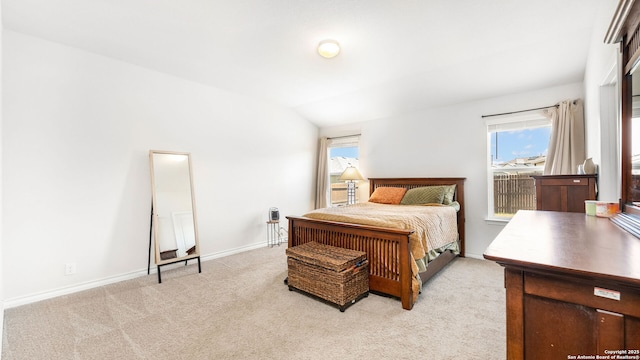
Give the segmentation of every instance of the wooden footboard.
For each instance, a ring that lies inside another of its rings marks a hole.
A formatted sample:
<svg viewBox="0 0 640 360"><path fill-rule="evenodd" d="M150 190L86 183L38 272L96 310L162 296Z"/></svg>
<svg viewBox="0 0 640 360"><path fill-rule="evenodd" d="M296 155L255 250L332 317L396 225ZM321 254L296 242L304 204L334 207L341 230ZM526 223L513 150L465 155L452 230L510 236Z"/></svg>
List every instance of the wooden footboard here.
<svg viewBox="0 0 640 360"><path fill-rule="evenodd" d="M365 252L369 261L370 274L369 279L369 286L371 291L383 293L400 298L404 309L410 310L413 306L412 278L409 241L409 236L413 231L325 221L299 217L287 216L289 223L289 239L288 246L291 247L313 241L328 245L351 249Z"/></svg>

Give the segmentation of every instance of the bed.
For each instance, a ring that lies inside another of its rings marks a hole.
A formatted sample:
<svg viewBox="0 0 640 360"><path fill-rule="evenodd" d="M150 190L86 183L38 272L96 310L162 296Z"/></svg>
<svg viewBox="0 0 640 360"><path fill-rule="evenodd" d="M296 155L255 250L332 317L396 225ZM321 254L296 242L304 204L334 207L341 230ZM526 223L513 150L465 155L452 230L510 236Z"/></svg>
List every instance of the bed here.
<svg viewBox="0 0 640 360"><path fill-rule="evenodd" d="M464 257L465 245L465 235L464 178L369 178L370 196L380 187L404 188L408 190L431 186L456 185L452 196L457 208L454 214L457 231L457 240L454 240L455 246L445 246L423 266L418 267L413 259L412 238L415 245L416 229L380 226L344 221L335 221L302 216L287 216L289 223L289 235L288 246L291 247L313 241L324 244L366 252L369 260L369 288L373 292L400 298L403 309L411 310L420 291L415 285L416 278L423 284L457 256ZM397 207L405 205L388 205Z"/></svg>

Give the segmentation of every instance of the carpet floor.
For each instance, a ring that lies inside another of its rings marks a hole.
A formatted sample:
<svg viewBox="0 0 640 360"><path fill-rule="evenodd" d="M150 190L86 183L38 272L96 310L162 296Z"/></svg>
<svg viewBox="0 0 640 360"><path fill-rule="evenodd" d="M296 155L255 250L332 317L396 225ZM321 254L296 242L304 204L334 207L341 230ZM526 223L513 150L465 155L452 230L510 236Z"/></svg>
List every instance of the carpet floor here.
<svg viewBox="0 0 640 360"><path fill-rule="evenodd" d="M505 294L502 268L493 262L459 257L426 283L412 311L403 310L399 300L372 294L343 311L297 292L290 292L283 282L287 274L285 245L263 248L204 262L199 275L196 264L163 271L163 284L158 284L155 274L5 310L2 359L352 359L505 359Z"/></svg>

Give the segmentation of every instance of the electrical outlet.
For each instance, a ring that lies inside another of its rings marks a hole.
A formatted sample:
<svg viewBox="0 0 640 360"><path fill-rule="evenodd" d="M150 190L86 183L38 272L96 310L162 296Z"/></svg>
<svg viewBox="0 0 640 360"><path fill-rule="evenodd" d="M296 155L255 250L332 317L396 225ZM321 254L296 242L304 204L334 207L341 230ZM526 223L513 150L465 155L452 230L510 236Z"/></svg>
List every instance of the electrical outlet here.
<svg viewBox="0 0 640 360"><path fill-rule="evenodd" d="M76 263L66 263L65 266L65 275L71 275L76 273Z"/></svg>

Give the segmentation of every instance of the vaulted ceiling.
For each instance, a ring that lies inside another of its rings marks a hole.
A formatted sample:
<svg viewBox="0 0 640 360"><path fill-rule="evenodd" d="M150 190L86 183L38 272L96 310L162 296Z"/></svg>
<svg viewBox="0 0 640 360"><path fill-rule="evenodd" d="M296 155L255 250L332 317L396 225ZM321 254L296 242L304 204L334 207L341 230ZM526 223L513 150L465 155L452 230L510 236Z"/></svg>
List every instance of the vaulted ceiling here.
<svg viewBox="0 0 640 360"><path fill-rule="evenodd" d="M2 18L5 29L21 32L234 92L271 100L291 108L319 126L330 126L392 116L424 108L454 104L574 82L582 80L595 17L602 0L237 0L2 0ZM342 46L341 54L332 59L324 59L316 53L317 43L326 38L336 39Z"/></svg>

